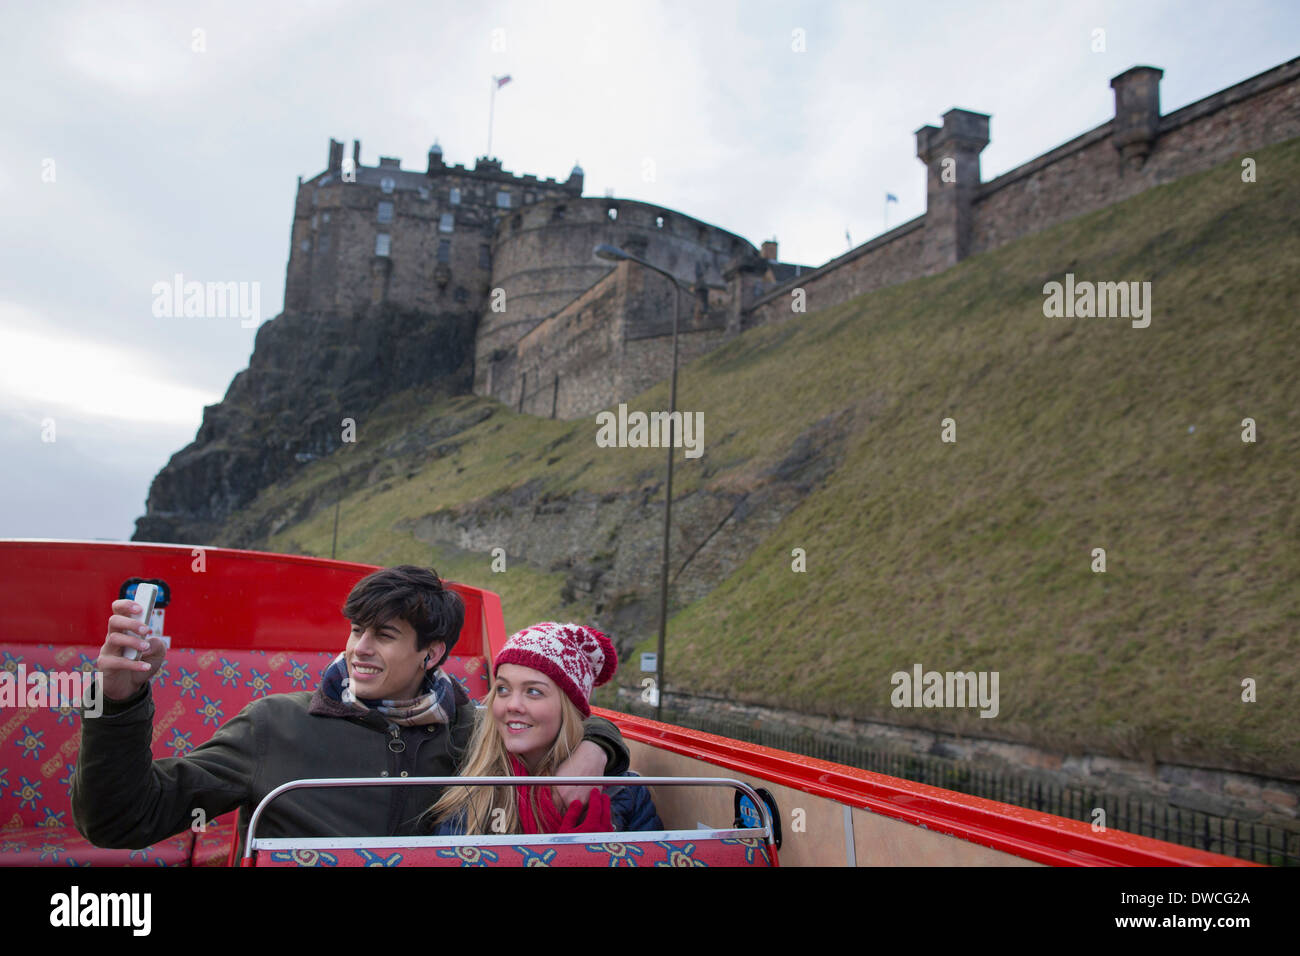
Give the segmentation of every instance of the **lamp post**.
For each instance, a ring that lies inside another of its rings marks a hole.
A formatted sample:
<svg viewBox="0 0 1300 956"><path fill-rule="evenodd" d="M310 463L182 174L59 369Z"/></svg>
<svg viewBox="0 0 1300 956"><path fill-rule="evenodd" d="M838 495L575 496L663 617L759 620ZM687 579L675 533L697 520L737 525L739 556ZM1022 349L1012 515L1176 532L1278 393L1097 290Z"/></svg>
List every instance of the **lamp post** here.
<svg viewBox="0 0 1300 956"><path fill-rule="evenodd" d="M664 668L666 629L672 489L673 462L675 446L675 421L678 363L678 336L681 295L682 289L679 280L670 273L641 258L610 244L598 244L592 252L596 258L613 262L627 260L635 262L666 277L673 282L676 296L673 317L673 351L670 393L668 458L661 583L660 618L656 664L656 720L662 720L664 689Z"/></svg>
<svg viewBox="0 0 1300 956"><path fill-rule="evenodd" d="M302 464L314 460L323 460L339 469L339 476L342 485L343 473L341 464L329 459L322 459L311 453L300 452L295 455L296 460ZM341 503L342 488L340 488L336 502L336 506L331 554L331 559L335 559L337 543L337 536Z"/></svg>

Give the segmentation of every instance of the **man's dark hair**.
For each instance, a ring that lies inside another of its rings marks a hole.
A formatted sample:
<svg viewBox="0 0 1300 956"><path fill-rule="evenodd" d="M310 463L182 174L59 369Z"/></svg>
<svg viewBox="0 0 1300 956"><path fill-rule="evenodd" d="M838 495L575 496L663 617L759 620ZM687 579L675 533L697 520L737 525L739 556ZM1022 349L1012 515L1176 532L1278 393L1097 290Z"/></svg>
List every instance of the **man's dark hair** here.
<svg viewBox="0 0 1300 956"><path fill-rule="evenodd" d="M375 571L354 585L341 611L348 620L364 629L373 626L377 627L394 618L402 618L415 630L417 649L425 649L437 640L445 642L446 650L438 665L444 662L457 641L464 622L464 604L459 594L447 587L433 570L410 565L403 565Z"/></svg>

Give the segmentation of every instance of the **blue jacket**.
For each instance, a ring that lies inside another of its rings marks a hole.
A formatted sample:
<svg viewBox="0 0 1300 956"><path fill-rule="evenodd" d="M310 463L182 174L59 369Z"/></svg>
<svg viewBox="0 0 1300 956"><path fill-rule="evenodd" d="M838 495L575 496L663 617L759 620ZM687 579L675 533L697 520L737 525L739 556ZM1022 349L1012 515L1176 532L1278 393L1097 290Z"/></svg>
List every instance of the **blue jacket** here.
<svg viewBox="0 0 1300 956"><path fill-rule="evenodd" d="M611 788L606 791L611 801L611 814L613 829L622 832L665 830L651 797L650 788L645 786L624 786ZM639 776L629 770L620 776Z"/></svg>
<svg viewBox="0 0 1300 956"><path fill-rule="evenodd" d="M606 793L611 802L611 817L613 830L622 832L663 830L664 826L655 808L648 786L619 786L607 788ZM439 822L433 829L432 835L441 836L462 835L464 831L464 812L460 816ZM639 776L629 770L619 776Z"/></svg>

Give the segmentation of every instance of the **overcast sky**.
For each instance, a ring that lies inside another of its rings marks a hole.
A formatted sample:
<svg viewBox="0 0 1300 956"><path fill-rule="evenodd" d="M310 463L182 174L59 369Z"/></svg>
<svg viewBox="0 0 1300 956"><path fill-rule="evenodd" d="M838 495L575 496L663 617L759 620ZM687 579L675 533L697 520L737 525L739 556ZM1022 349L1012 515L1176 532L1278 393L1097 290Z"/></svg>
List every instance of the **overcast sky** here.
<svg viewBox="0 0 1300 956"><path fill-rule="evenodd" d="M776 236L782 261L817 265L882 231L888 191L890 227L924 212L924 168L915 157L914 131L956 106L991 114L992 141L982 156L983 179L991 178L1112 117L1111 77L1138 63L1163 68L1162 109L1166 113L1296 56L1300 4L1195 2L969 3L655 2L165 2L151 3L41 3L9 8L0 42L5 74L0 90L0 357L0 439L7 454L0 476L0 537L130 538L154 474L195 435L204 405L219 401L233 376L247 365L255 332L238 319L154 317L152 286L181 272L187 280L259 282L262 319L280 312L296 182L325 169L328 138L361 139L363 165L389 155L420 171L436 136L448 163L470 165L487 150L489 94L494 74L513 77L497 96L492 151L509 171L565 179L576 160L585 168L585 192L655 202L738 233L754 243Z"/></svg>

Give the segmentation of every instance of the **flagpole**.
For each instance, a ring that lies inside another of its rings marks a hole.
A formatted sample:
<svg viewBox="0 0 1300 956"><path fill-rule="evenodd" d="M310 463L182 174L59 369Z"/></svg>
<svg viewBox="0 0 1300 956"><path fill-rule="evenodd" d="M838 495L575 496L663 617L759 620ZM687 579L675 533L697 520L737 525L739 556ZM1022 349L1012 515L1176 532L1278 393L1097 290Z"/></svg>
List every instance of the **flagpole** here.
<svg viewBox="0 0 1300 956"><path fill-rule="evenodd" d="M492 78L492 87L490 99L489 130L489 134L486 158L491 159L491 146L493 122L495 92L498 86L497 79L494 75Z"/></svg>

